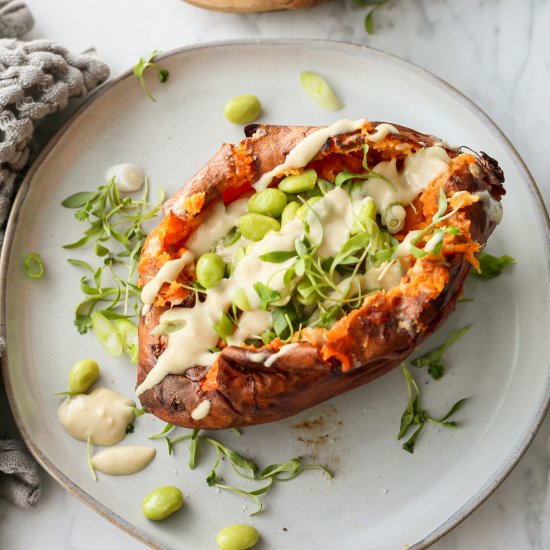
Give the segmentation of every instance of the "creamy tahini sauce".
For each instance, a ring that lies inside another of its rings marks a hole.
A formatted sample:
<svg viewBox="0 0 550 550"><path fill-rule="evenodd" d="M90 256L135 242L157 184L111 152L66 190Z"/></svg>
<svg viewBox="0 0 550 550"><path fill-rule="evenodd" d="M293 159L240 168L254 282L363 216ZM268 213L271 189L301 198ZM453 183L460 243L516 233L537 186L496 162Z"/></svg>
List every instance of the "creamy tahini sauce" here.
<svg viewBox="0 0 550 550"><path fill-rule="evenodd" d="M258 191L265 189L269 186L274 177L290 169L304 168L320 151L327 139L334 136L355 131L361 128L368 123L368 119L364 118L355 121L344 119L340 120L329 126L318 130L310 134L294 147L286 157L284 163L267 172L254 184L254 188Z"/></svg>
<svg viewBox="0 0 550 550"><path fill-rule="evenodd" d="M133 408L135 404L132 400L110 389L101 387L94 390L89 394L80 394L66 399L58 409L58 418L64 429L73 437L84 442L90 437L91 444L106 446L114 445L125 437L127 426L133 422L135 416Z"/></svg>
<svg viewBox="0 0 550 550"><path fill-rule="evenodd" d="M170 373L181 374L195 365L212 365L219 354L207 351L218 343L219 337L213 327L232 304L234 293L239 287L245 291L252 310L242 314L236 333L227 342L237 346L251 336L257 336L272 326L270 313L259 311L259 298L253 287L254 283L261 282L284 295L286 288L283 281L284 271L293 264L295 258L279 264L260 261L259 256L267 252L294 250L295 239L304 237L304 226L300 220L294 219L278 232L269 232L263 240L250 246L244 258L234 265L231 277L223 280L215 287L206 291L206 299L191 308L176 308L163 314L159 322L178 323L182 327L168 335L168 345L144 381L137 389L137 396L158 384ZM335 256L349 238L357 204L367 196L372 196L380 213L392 203L397 202L406 205L412 202L429 183L449 170L449 156L441 147L429 147L407 157L402 171L397 170L396 161L382 161L372 169L395 183L396 191L380 178L371 178L365 181L358 195L350 197L343 189L337 187L312 206L316 214L309 212L307 217L312 240L320 244L318 254L325 257ZM302 168L314 158L329 137L358 130L368 123L367 118L356 121L343 120L309 135L287 155L285 162L262 176L254 186L258 191L266 188L275 176L293 168ZM238 216L246 211L246 199L242 199L225 208L218 204L185 245L197 255L210 249L236 224ZM360 284L373 289L388 289L398 285L403 272L399 262L393 262L370 271ZM380 124L374 133L366 137L367 141L376 142L397 131L391 124ZM397 249L394 259L410 255L410 240L415 235L412 231Z"/></svg>
<svg viewBox="0 0 550 550"><path fill-rule="evenodd" d="M185 266L187 264L192 262L195 256L189 251L185 251L180 258L166 262L157 273L154 278L147 282L142 289L141 296L142 301L145 305L152 304L155 300L163 284L172 282L176 280Z"/></svg>
<svg viewBox="0 0 550 550"><path fill-rule="evenodd" d="M143 185L145 181L145 176L142 170L136 165L128 163L123 163L110 167L106 172L105 177L107 182L108 182L115 178L115 182L119 190L123 192L131 192L139 190Z"/></svg>
<svg viewBox="0 0 550 550"><path fill-rule="evenodd" d="M279 351L269 356L264 362L264 367L270 367L282 356L286 354L299 346L299 343L293 343L287 344L282 346Z"/></svg>
<svg viewBox="0 0 550 550"><path fill-rule="evenodd" d="M207 417L210 412L211 404L209 400L203 400L191 413L191 418L195 420L201 420Z"/></svg>
<svg viewBox="0 0 550 550"><path fill-rule="evenodd" d="M117 476L134 474L144 469L154 458L156 454L156 450L152 447L138 446L117 446L102 450L95 454L91 459L94 469L109 475Z"/></svg>
<svg viewBox="0 0 550 550"><path fill-rule="evenodd" d="M185 246L197 256L199 256L210 250L216 242L225 237L230 230L234 227L239 216L247 212L247 206L248 198L236 200L230 204L226 208L221 201L209 208L204 220L187 240Z"/></svg>
<svg viewBox="0 0 550 550"><path fill-rule="evenodd" d="M488 191L481 191L481 192L474 193L479 196L483 203L483 206L487 216L492 223L498 224L502 221L503 209L502 204L498 201L494 199Z"/></svg>
<svg viewBox="0 0 550 550"><path fill-rule="evenodd" d="M438 244L442 241L444 237L444 232L440 232L435 234L429 239L424 248L424 251L430 253L434 251Z"/></svg>
<svg viewBox="0 0 550 550"><path fill-rule="evenodd" d="M296 238L303 238L305 233L302 221L294 219L277 232L271 231L260 241L252 245L245 256L234 268L231 277L223 280L215 287L206 291L206 300L198 303L192 308L175 308L161 316L160 323L168 313L172 322L177 318L185 323L181 329L168 335L168 345L144 381L136 390L138 395L158 384L169 374L181 374L195 365L212 365L212 354L207 350L217 344L219 337L214 327L233 302L234 292L241 287L245 292L252 311L259 309L260 299L253 287L254 283L261 282L282 293L286 288L283 279L285 270L295 262L293 258L278 264L262 261L258 257L270 251L287 251L294 250ZM318 217L309 214L331 230L318 234L319 238L330 234L328 249L339 251L348 238L350 229L348 225L349 216L333 219L335 210L352 210L348 194L341 187L328 192L325 197L313 205ZM267 325L267 315L253 315L258 324L244 322L242 328L239 323L239 341L231 339L231 343L240 344L247 338L262 332L271 326L271 322ZM312 222L312 236L315 240L314 227Z"/></svg>
<svg viewBox="0 0 550 550"><path fill-rule="evenodd" d="M271 313L263 310L244 311L239 319L239 323L237 328L233 334L227 340L228 344L237 346L243 343L248 338L255 336L259 336L272 326Z"/></svg>
<svg viewBox="0 0 550 550"><path fill-rule="evenodd" d="M376 127L375 132L371 134L366 134L366 140L372 143L376 143L381 141L386 138L390 134L398 134L399 132L396 127L390 124L386 123L381 123Z"/></svg>
<svg viewBox="0 0 550 550"><path fill-rule="evenodd" d="M366 180L360 188L352 194L356 198L373 197L380 215L391 203L399 203L405 206L409 204L433 181L438 177L448 172L450 159L444 149L437 147L429 147L407 157L402 171L397 170L396 159L380 162L371 169L386 178L394 184L395 190L383 179L374 177Z"/></svg>

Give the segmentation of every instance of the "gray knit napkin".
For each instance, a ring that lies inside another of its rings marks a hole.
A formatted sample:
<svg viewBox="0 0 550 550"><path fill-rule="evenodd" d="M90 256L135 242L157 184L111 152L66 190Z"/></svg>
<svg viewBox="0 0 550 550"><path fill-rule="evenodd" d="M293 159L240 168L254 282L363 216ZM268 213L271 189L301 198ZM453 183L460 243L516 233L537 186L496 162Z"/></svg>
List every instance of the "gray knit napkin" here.
<svg viewBox="0 0 550 550"><path fill-rule="evenodd" d="M90 52L75 54L54 42L43 40L24 42L13 39L0 39L0 248L2 243L4 226L8 216L13 195L28 165L32 140L36 122L49 114L64 108L70 99L84 96L106 80L110 73L108 66L99 60ZM40 495L40 481L37 465L21 442L8 439L0 426L0 495L17 505L25 508L35 505ZM22 2L0 0L0 36L13 36L29 30L33 23L32 16ZM0 341L0 355L3 346Z"/></svg>

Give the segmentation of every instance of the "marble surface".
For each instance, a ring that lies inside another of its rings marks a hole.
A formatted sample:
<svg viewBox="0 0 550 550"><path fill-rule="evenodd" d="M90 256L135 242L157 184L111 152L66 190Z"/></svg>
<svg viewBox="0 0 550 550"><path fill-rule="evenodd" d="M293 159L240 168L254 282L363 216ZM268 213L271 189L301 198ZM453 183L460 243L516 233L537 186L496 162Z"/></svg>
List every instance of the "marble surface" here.
<svg viewBox="0 0 550 550"><path fill-rule="evenodd" d="M523 157L537 182L547 206L550 202L550 181L546 138L550 133L550 49L548 38L550 23L550 0L393 0L376 14L376 35L367 36L361 23L366 11L356 7L351 0L331 2L307 12L236 15L207 12L175 0L27 0L38 22L29 37L53 39L74 50L83 50L93 45L115 74L133 65L140 56L154 49L167 50L184 45L214 40L252 38L308 38L352 41L382 49L418 64L445 79L475 101L504 131ZM474 548L543 550L550 547L550 418L547 418L527 453L502 486L475 512L453 531L432 547L440 550L462 550ZM142 546L69 495L44 473L43 497L37 509L21 512L0 499L0 546L11 550L116 548L137 549ZM0 418L10 423L4 395L0 393Z"/></svg>

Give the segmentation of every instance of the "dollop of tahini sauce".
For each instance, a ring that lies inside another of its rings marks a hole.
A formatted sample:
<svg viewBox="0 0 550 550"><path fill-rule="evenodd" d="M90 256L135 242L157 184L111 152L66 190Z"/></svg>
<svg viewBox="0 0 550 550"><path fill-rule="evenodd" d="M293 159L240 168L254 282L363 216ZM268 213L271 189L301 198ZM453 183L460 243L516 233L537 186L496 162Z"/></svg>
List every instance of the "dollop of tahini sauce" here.
<svg viewBox="0 0 550 550"><path fill-rule="evenodd" d="M280 264L261 261L260 256L268 252L294 250L296 240L304 237L304 224L295 218L277 232L271 231L260 241L251 245L243 259L236 264L230 277L221 281L217 286L206 291L205 300L196 304L193 308L175 308L164 313L159 322L169 323L177 329L169 334L167 346L155 365L135 392L139 395L159 383L169 374L181 374L195 365L211 366L219 354L207 351L217 344L219 337L214 327L231 304L236 291L244 291L252 310L243 313L236 332L227 343L238 345L251 336L260 334L271 326L270 314L259 310L259 298L252 285L257 282L268 284L272 290L284 291L283 273L296 260L290 259ZM335 256L349 238L354 217L364 200L374 200L379 212L395 201L405 205L413 201L431 181L448 171L450 158L442 147L428 147L406 158L404 170L398 171L395 161L382 161L372 169L393 182L394 187L368 180L362 186L361 192L351 197L341 188L334 189L312 206L313 213L308 213L307 220L310 226L310 239L319 245L318 254L325 257ZM273 178L289 169L303 167L314 158L329 137L358 130L366 124L366 118L356 121L342 120L310 134L287 155L284 163L263 175L254 186L258 191L267 187ZM227 209L228 216L212 220L216 231L204 226L199 237L190 237L191 249L196 254L209 249L215 244L209 240L222 234L235 225L241 208L240 204ZM391 261L381 266L366 283L379 288L390 288L399 284L402 274L399 262ZM374 133L366 136L367 142L378 142L391 133L399 133L393 125L383 123L377 126ZM151 303L156 295L157 282L154 278L150 287L144 287L144 303ZM173 260L175 279L187 261L184 254L181 259Z"/></svg>
<svg viewBox="0 0 550 550"><path fill-rule="evenodd" d="M130 475L138 472L142 470L152 461L156 454L156 450L152 447L138 446L122 446L122 445L101 450L92 457L92 464L95 469L106 474L118 476L121 475Z"/></svg>
<svg viewBox="0 0 550 550"><path fill-rule="evenodd" d="M109 182L114 178L118 189L123 192L133 192L139 190L144 185L145 179L145 175L141 168L134 164L124 163L109 167L105 175L106 181Z"/></svg>
<svg viewBox="0 0 550 550"><path fill-rule="evenodd" d="M107 388L100 387L95 389L89 394L80 394L66 399L59 408L58 413L59 420L64 429L73 437L86 442L89 436L91 444L103 446L113 445L121 441L126 436L126 428L135 418L134 409L135 403L130 399Z"/></svg>

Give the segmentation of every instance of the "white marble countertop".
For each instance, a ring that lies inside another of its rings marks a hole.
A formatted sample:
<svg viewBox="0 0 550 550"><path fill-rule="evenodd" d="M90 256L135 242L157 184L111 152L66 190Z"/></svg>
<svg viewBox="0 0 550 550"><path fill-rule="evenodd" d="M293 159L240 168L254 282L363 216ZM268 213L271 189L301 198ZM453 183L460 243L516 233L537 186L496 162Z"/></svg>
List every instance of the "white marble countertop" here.
<svg viewBox="0 0 550 550"><path fill-rule="evenodd" d="M351 41L382 49L418 64L445 79L472 99L496 121L522 155L539 186L546 204L550 205L550 178L548 170L547 138L550 134L550 50L548 36L550 25L550 0L459 0L394 0L376 14L376 35L366 36L362 22L365 11L355 6L351 0L333 2L306 12L285 12L255 15L237 15L206 12L176 0L27 0L38 23L29 38L50 38L76 51L95 46L100 57L110 64L114 75L134 64L140 56L156 49L165 51L179 46L221 39L265 38L309 38ZM542 550L550 547L550 421L548 417L524 458L494 495L450 534L433 546L440 550L460 550L473 548ZM0 499L0 528L1 546L12 550L113 548L136 549L142 546L69 495L44 473L43 496L38 508L28 511L18 510ZM0 395L0 417L3 423L8 415L4 396Z"/></svg>

